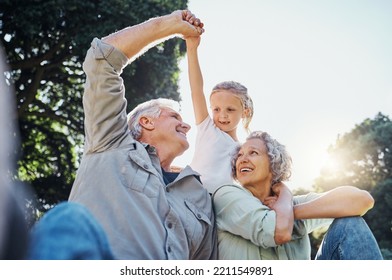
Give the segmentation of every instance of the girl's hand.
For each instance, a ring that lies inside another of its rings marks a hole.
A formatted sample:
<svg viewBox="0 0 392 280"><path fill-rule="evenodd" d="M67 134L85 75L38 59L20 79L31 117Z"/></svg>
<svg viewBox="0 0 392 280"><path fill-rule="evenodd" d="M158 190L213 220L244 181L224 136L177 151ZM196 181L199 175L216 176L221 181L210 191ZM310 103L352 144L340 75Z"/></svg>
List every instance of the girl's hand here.
<svg viewBox="0 0 392 280"><path fill-rule="evenodd" d="M272 196L265 198L265 200L263 202L263 204L267 206L273 210L275 210L274 206L275 206L277 200L277 196Z"/></svg>
<svg viewBox="0 0 392 280"><path fill-rule="evenodd" d="M199 46L201 39L201 37L199 36L193 36L191 37L186 37L184 38L186 41L187 50L189 51L190 50L197 49L198 45Z"/></svg>

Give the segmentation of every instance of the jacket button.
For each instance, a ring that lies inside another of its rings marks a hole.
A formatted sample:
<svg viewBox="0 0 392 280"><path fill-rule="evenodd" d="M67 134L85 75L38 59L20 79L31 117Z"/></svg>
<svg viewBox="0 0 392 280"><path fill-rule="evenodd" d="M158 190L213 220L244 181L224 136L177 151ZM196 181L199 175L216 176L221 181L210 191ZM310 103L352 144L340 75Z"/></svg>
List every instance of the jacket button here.
<svg viewBox="0 0 392 280"><path fill-rule="evenodd" d="M144 169L149 169L149 166L146 164L143 165Z"/></svg>

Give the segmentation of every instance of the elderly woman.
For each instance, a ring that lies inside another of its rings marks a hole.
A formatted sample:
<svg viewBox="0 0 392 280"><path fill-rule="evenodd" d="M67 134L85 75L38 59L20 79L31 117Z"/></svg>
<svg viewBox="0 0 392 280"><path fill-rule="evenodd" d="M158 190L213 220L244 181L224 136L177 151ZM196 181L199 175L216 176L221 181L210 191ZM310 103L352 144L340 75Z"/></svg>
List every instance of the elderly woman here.
<svg viewBox="0 0 392 280"><path fill-rule="evenodd" d="M293 197L289 189L281 182L289 179L291 172L291 158L284 146L273 139L265 132L256 131L250 134L245 143L239 147L232 161L233 176L241 185L225 185L216 190L213 196L218 229L219 250L219 259L264 259L268 260L283 259L310 259L311 248L308 234L316 229L329 226L321 246L317 254L317 259L382 259L377 243L371 231L361 216L373 207L374 201L368 192L349 186L343 186L324 193L312 193Z"/></svg>

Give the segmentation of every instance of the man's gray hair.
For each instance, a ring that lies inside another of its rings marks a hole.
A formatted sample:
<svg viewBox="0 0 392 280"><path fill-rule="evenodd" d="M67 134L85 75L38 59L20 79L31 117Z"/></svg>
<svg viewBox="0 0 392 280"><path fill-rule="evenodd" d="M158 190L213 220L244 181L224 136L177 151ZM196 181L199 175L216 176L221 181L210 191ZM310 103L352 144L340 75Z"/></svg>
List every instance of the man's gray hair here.
<svg viewBox="0 0 392 280"><path fill-rule="evenodd" d="M178 112L180 107L178 102L170 99L162 98L154 99L142 103L137 106L129 113L127 117L128 121L128 127L131 134L134 139L139 140L141 136L142 131L142 127L139 123L140 117L147 117L158 118L161 113L162 109L165 108L172 109Z"/></svg>
<svg viewBox="0 0 392 280"><path fill-rule="evenodd" d="M259 131L255 131L250 133L246 140L259 139L265 144L270 163L270 168L272 175L272 182L271 186L279 182L286 181L291 177L292 169L292 159L285 146L281 144L275 139L272 138L267 132ZM236 149L233 155L232 160L232 175L234 179L237 179L236 172L236 162L238 157L238 153L241 147L240 144Z"/></svg>

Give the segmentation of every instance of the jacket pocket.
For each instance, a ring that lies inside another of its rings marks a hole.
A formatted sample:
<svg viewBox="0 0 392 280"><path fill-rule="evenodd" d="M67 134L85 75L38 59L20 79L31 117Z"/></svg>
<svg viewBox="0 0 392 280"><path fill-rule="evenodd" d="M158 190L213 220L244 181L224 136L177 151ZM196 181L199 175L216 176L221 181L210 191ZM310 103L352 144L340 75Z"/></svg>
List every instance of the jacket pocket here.
<svg viewBox="0 0 392 280"><path fill-rule="evenodd" d="M126 179L127 183L127 187L132 190L142 193L149 197L156 197L158 194L158 188L157 184L160 181L156 179L154 175L149 172L149 165L146 163L135 162L134 158L128 157L127 165L124 169L124 175Z"/></svg>
<svg viewBox="0 0 392 280"><path fill-rule="evenodd" d="M193 213L194 217L198 220L206 223L209 225L211 225L211 222L208 216L200 209L193 203L190 200L186 199L185 200L185 204L189 210Z"/></svg>

